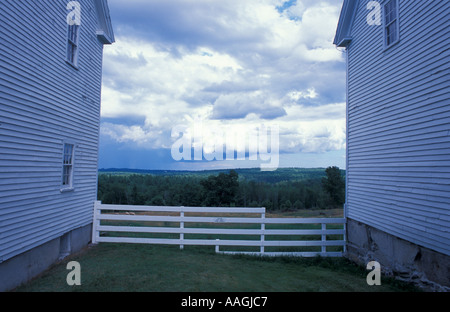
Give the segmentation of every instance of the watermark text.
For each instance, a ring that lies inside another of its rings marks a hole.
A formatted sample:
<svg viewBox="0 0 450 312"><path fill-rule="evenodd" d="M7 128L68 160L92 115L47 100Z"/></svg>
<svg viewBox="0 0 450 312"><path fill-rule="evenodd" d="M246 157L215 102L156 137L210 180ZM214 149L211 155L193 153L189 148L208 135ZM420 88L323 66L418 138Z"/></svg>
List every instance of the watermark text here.
<svg viewBox="0 0 450 312"><path fill-rule="evenodd" d="M172 146L171 152L172 158L176 161L224 161L243 160L254 161L258 161L262 171L274 171L278 169L279 163L279 125L267 126L263 125L253 128L249 127L243 128L242 127L236 128L232 126L204 126L202 120L196 120L193 126L185 126L181 125L175 126L172 130L172 137L176 140Z"/></svg>

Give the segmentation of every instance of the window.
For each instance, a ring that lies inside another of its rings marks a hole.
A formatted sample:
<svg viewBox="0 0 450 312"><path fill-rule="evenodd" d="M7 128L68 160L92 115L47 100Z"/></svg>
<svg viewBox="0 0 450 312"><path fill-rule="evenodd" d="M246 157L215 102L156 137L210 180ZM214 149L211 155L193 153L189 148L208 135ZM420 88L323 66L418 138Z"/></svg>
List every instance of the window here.
<svg viewBox="0 0 450 312"><path fill-rule="evenodd" d="M73 184L73 171L74 149L74 145L72 144L64 144L63 161L63 169L62 182L62 186L64 189L68 189L72 188Z"/></svg>
<svg viewBox="0 0 450 312"><path fill-rule="evenodd" d="M67 62L76 67L78 62L78 42L79 32L80 26L75 24L73 25L69 25L68 28L67 52Z"/></svg>
<svg viewBox="0 0 450 312"><path fill-rule="evenodd" d="M398 0L390 0L385 4L384 9L384 21L385 43L385 47L387 48L399 41L399 15Z"/></svg>

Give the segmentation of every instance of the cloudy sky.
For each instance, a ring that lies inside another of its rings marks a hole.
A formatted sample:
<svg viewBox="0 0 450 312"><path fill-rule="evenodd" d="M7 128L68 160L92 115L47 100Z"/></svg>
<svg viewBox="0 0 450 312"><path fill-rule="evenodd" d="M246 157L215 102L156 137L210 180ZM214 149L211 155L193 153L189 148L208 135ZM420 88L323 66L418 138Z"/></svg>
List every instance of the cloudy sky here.
<svg viewBox="0 0 450 312"><path fill-rule="evenodd" d="M279 167L324 167L335 165L345 169L345 55L332 44L343 0L196 0L108 0L116 37L116 44L105 47L100 152L100 168L168 169L190 170L241 167L258 167L261 160L237 160L211 161L207 160L177 161L172 156L172 147L183 138L188 138L189 130L201 124L201 135L206 154L206 142L220 142L220 135L235 131L239 140L251 140L249 133L256 129L279 129ZM225 148L238 151L238 147L228 143Z"/></svg>

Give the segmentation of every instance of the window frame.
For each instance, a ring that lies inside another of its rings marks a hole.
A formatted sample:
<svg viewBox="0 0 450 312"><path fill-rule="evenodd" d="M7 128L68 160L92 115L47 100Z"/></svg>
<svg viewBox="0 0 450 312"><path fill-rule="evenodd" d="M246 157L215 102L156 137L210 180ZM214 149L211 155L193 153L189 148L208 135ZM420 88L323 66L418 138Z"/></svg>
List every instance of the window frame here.
<svg viewBox="0 0 450 312"><path fill-rule="evenodd" d="M67 29L66 48L66 62L75 68L78 69L79 47L79 41L81 25L74 24L72 25L68 25Z"/></svg>
<svg viewBox="0 0 450 312"><path fill-rule="evenodd" d="M63 142L62 159L62 174L60 184L61 182L61 192L69 192L74 190L73 182L74 182L75 155L76 146L74 142L66 141ZM67 147L70 147L70 153L67 153L68 151ZM65 170L69 170L68 172Z"/></svg>
<svg viewBox="0 0 450 312"><path fill-rule="evenodd" d="M384 48L385 50L397 44L400 40L400 13L399 0L388 0L384 3L383 8L383 41ZM388 5L392 3L392 2L395 3L395 14L392 19L388 23L387 18L388 18L387 13L387 9ZM393 25L395 23L396 23L395 32L396 36L395 40L389 43L388 41L389 39L388 30L389 32L389 27Z"/></svg>

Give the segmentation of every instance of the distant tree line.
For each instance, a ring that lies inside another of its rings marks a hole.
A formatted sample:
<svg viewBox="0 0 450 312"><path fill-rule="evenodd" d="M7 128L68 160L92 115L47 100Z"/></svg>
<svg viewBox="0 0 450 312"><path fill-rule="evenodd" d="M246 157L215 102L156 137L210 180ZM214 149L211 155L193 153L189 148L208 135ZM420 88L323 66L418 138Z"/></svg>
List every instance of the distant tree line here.
<svg viewBox="0 0 450 312"><path fill-rule="evenodd" d="M103 173L99 174L98 191L98 199L105 204L162 206L220 207L266 207L269 211L284 210L341 208L345 200L345 182L338 167L331 167L326 169L326 176L299 180L290 180L273 183L240 177L236 171L232 170L227 173L221 172L216 175L163 175L141 174L113 174Z"/></svg>

